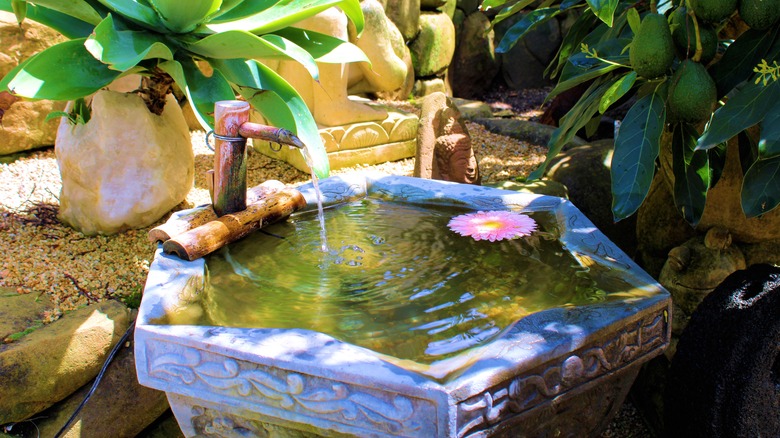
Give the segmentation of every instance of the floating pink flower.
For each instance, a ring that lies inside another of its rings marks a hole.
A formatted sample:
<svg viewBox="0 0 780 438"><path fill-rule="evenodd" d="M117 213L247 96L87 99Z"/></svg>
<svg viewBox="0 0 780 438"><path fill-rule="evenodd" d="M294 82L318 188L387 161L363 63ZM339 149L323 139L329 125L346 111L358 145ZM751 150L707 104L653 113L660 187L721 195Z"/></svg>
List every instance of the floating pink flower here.
<svg viewBox="0 0 780 438"><path fill-rule="evenodd" d="M470 236L477 240L488 240L492 242L498 240L510 239L529 235L537 229L537 224L533 219L526 215L514 212L500 210L498 211L481 211L460 215L452 218L447 226L453 231L463 236Z"/></svg>

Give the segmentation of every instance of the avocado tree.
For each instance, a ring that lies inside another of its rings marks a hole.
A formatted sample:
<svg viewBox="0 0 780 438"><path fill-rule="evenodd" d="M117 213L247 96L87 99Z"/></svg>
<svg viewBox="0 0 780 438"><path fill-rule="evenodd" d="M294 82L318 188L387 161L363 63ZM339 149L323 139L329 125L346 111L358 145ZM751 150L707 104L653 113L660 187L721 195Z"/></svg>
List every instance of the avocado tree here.
<svg viewBox="0 0 780 438"><path fill-rule="evenodd" d="M595 128L605 111L618 102L633 96L633 104L623 120L616 137L611 169L614 219L619 221L635 213L647 196L655 171L662 138L671 138L675 209L694 227L701 219L708 191L717 181L724 167L726 141L740 135L740 156L744 173L741 195L742 209L747 218L760 216L776 208L780 202L780 55L780 0L688 0L639 2L619 0L548 0L529 11L534 1L485 0L482 7L500 9L494 23L521 12L525 15L506 32L495 51L505 52L537 25L566 12L577 13L578 17L563 40L556 57L545 73L559 81L547 99L581 84L590 84L579 100L562 119L550 141L547 161L532 173L531 178L540 178L549 162L580 129Z"/></svg>

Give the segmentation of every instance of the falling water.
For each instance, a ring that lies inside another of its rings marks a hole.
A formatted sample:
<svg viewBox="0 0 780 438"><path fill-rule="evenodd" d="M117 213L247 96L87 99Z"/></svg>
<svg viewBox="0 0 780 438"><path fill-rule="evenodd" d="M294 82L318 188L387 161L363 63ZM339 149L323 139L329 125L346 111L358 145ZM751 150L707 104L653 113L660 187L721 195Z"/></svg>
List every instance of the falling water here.
<svg viewBox="0 0 780 438"><path fill-rule="evenodd" d="M316 196L318 211L318 217L320 228L321 251L325 254L329 252L327 241L327 236L325 226L325 219L321 192L319 188L319 184L318 179L314 170L313 159L308 148L305 144L301 150L305 161L307 165L310 169L313 186Z"/></svg>

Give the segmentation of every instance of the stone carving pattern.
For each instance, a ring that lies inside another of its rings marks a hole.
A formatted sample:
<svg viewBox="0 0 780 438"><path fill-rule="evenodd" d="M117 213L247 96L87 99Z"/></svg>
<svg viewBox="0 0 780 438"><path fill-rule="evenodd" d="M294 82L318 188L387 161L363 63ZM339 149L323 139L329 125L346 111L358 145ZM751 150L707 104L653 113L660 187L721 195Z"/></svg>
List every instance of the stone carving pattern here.
<svg viewBox="0 0 780 438"><path fill-rule="evenodd" d="M413 417L420 408L419 404L427 402L419 399L415 401L399 394L383 393L389 402L378 396L343 383L298 373L287 373L280 369L273 369L221 356L204 359L205 354L193 349L187 349L184 354L170 353L161 355L150 360L149 375L158 378L188 385L193 391L214 393L227 397L241 397L242 402L251 402L357 427L376 429L398 434L409 435L420 427ZM153 356L153 351L147 351L149 357Z"/></svg>
<svg viewBox="0 0 780 438"><path fill-rule="evenodd" d="M570 214L566 222L567 226L566 232L569 236L569 240L575 242L584 249L587 249L594 255L612 262L619 265L625 269L631 269L631 263L628 262L628 257L621 251L615 251L613 246L606 245L604 241L606 238L600 238L594 233L588 233L572 232L572 230L586 227L582 220L583 216L575 214Z"/></svg>
<svg viewBox="0 0 780 438"><path fill-rule="evenodd" d="M550 365L534 374L528 374L506 381L497 387L492 388L481 394L458 403L458 436L463 437L495 425L518 415L582 384L619 369L665 344L668 322L662 312L652 317L638 322L632 330L619 333L602 345L587 348L566 358L561 362Z"/></svg>
<svg viewBox="0 0 780 438"><path fill-rule="evenodd" d="M358 184L348 184L341 183L335 184L322 185L320 188L322 192L323 199L323 203L328 205L333 204L351 201L365 194L365 190Z"/></svg>

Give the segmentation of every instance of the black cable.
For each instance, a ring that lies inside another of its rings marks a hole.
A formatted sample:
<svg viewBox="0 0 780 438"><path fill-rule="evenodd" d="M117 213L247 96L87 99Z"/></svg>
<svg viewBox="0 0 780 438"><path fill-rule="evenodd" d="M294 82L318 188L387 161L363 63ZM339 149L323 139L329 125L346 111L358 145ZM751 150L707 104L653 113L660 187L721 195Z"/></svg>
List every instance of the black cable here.
<svg viewBox="0 0 780 438"><path fill-rule="evenodd" d="M91 388L82 401L68 420L54 437L59 438L66 432L68 428L74 421L82 409L91 397L95 391L109 365L120 348L124 345L135 326L135 321L133 321L123 335L119 342L117 342L109 354L94 382Z"/></svg>

